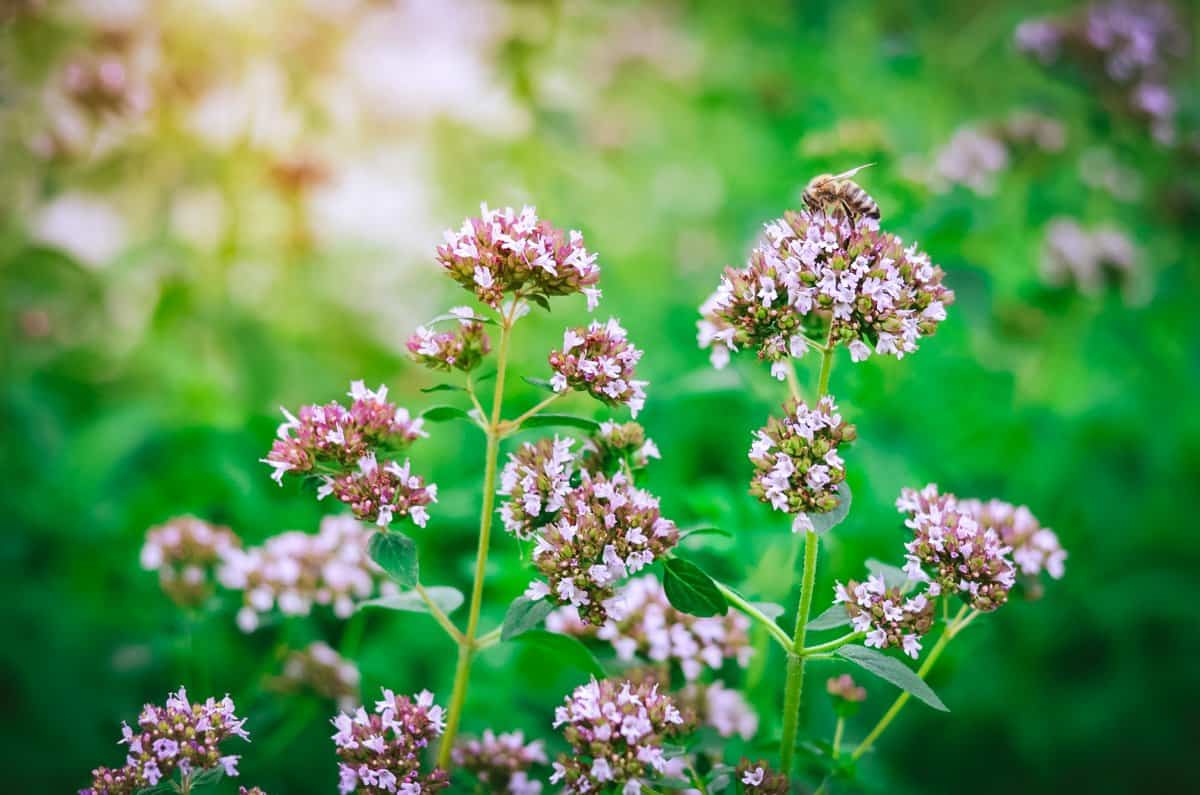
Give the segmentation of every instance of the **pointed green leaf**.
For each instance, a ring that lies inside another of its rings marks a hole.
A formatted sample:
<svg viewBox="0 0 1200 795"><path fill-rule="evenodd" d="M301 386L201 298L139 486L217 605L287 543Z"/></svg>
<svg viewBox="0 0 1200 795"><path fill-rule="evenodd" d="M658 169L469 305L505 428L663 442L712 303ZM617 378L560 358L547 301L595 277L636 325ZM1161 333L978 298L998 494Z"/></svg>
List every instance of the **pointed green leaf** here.
<svg viewBox="0 0 1200 795"><path fill-rule="evenodd" d="M471 421L470 415L464 410L453 406L445 405L439 405L428 408L419 415L424 419L434 422L440 422L458 419L464 419Z"/></svg>
<svg viewBox="0 0 1200 795"><path fill-rule="evenodd" d="M466 391L464 387L444 383L420 389L421 392L426 394L445 391Z"/></svg>
<svg viewBox="0 0 1200 795"><path fill-rule="evenodd" d="M820 534L826 532L842 522L848 515L852 500L850 489L847 483L844 481L838 485L837 491L839 499L838 505L831 511L824 513L809 513L808 516L813 525L814 532Z"/></svg>
<svg viewBox="0 0 1200 795"><path fill-rule="evenodd" d="M446 313L434 317L424 325L431 326L442 322L467 320L481 323L489 325L499 325L495 319L476 315L463 317L450 313Z"/></svg>
<svg viewBox="0 0 1200 795"><path fill-rule="evenodd" d="M580 640L572 636L555 633L540 629L532 629L514 637L513 642L532 647L545 654L546 658L554 660L558 664L563 664L576 668L600 679L607 675L595 657Z"/></svg>
<svg viewBox="0 0 1200 795"><path fill-rule="evenodd" d="M405 588L414 588L418 581L418 561L416 542L399 532L382 530L375 532L371 537L368 546L368 552L372 560L382 568L389 578Z"/></svg>
<svg viewBox="0 0 1200 795"><path fill-rule="evenodd" d="M751 602L752 606L759 610L763 615L772 620L776 620L782 616L785 611L784 607L778 604L770 602Z"/></svg>
<svg viewBox="0 0 1200 795"><path fill-rule="evenodd" d="M428 605L417 591L413 590L362 602L357 609L372 607L411 612L424 613L431 612ZM429 586L425 590L430 599L443 613L450 614L464 603L464 595L457 589L446 586Z"/></svg>
<svg viewBox="0 0 1200 795"><path fill-rule="evenodd" d="M868 559L865 565L870 573L880 577L888 588L896 587L899 588L903 587L909 578L902 569L892 565L884 563L875 559Z"/></svg>
<svg viewBox="0 0 1200 795"><path fill-rule="evenodd" d="M538 378L526 376L522 376L522 380L531 385L552 392L554 391L553 387L548 379Z"/></svg>
<svg viewBox="0 0 1200 795"><path fill-rule="evenodd" d="M733 537L731 533L720 528L712 526L700 526L698 527L685 529L680 531L680 540L694 536L714 535L729 538Z"/></svg>
<svg viewBox="0 0 1200 795"><path fill-rule="evenodd" d="M725 598L713 580L696 565L679 558L671 558L665 562L663 584L666 595L672 606L684 613L702 617L722 615L727 611L728 605Z"/></svg>
<svg viewBox="0 0 1200 795"><path fill-rule="evenodd" d="M564 414L538 414L522 422L522 428L552 427L559 426L574 427L592 431L599 429L599 423L595 420Z"/></svg>
<svg viewBox="0 0 1200 795"><path fill-rule="evenodd" d="M839 648L836 654L850 661L899 688L937 710L948 712L948 708L927 684L905 665L897 659L890 657L875 649L853 644Z"/></svg>
<svg viewBox="0 0 1200 795"><path fill-rule="evenodd" d="M551 307L546 296L538 294L534 294L532 295L526 296L529 300L536 304L547 312L551 312Z"/></svg>
<svg viewBox="0 0 1200 795"><path fill-rule="evenodd" d="M524 596L520 596L509 605L501 630L501 640L506 641L510 640L537 627L556 606L551 600L544 598L540 600L533 601Z"/></svg>
<svg viewBox="0 0 1200 795"><path fill-rule="evenodd" d="M834 604L808 623L807 630L812 631L821 631L849 625L851 620L844 604Z"/></svg>

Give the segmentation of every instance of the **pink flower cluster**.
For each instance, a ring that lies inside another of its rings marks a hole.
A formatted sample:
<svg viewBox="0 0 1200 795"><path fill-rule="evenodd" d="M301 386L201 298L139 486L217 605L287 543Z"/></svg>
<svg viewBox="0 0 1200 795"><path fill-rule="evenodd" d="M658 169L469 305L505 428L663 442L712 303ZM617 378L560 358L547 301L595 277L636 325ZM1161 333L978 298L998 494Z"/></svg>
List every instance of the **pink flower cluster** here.
<svg viewBox="0 0 1200 795"><path fill-rule="evenodd" d="M943 190L953 185L963 185L979 195L992 195L996 189L996 178L1010 166L1016 154L1033 149L1049 152L1059 152L1066 146L1066 132L1063 124L1057 120L1029 111L1017 111L1000 120L960 127L934 157L932 180L935 188Z"/></svg>
<svg viewBox="0 0 1200 795"><path fill-rule="evenodd" d="M331 605L336 616L346 618L354 611L356 602L373 597L378 591L382 596L397 592L395 586L369 558L367 548L370 531L350 516L325 516L316 535L293 530L268 538L262 546L233 551L217 573L222 586L244 592L244 604L237 616L238 626L245 632L252 632L260 625L262 616L277 607L284 615L308 615L314 605Z"/></svg>
<svg viewBox="0 0 1200 795"><path fill-rule="evenodd" d="M447 774L438 768L423 774L421 758L425 750L445 729L444 710L434 704L431 692L423 691L412 699L384 689L382 700L376 702L374 713L370 714L361 706L353 714L341 713L331 721L337 730L332 736L339 759L339 792L343 795L357 791L406 795L422 795L439 791L448 787Z"/></svg>
<svg viewBox="0 0 1200 795"><path fill-rule="evenodd" d="M562 349L550 352L549 363L554 372L550 382L556 393L571 389L586 392L607 405L627 404L635 418L644 405L646 381L636 380L634 369L644 353L628 342L626 332L614 318L604 324L594 321L587 326L565 330Z"/></svg>
<svg viewBox="0 0 1200 795"><path fill-rule="evenodd" d="M674 696L681 709L694 715L700 725L711 727L723 738L737 736L745 740L751 740L757 733L759 718L740 691L726 687L722 681L718 680L708 684L692 682Z"/></svg>
<svg viewBox="0 0 1200 795"><path fill-rule="evenodd" d="M437 249L437 260L454 281L475 294L479 300L497 308L505 294L542 297L584 293L590 311L597 305L600 295L597 285L600 273L596 255L586 250L581 232L573 231L566 235L546 221L538 219L534 207L524 207L519 213L512 208L493 210L482 204L480 217L467 218L458 232L447 230L444 244Z"/></svg>
<svg viewBox="0 0 1200 795"><path fill-rule="evenodd" d="M913 532L913 539L905 545L907 562L903 571L914 580L931 583L930 590L939 589L932 595L958 593L972 608L982 611L995 610L1006 602L1015 581L1015 568L1010 557L1013 548L1006 546L996 529L981 526L968 505L964 505L952 494L940 495L934 483L921 490L904 489L896 504L900 512L910 514L905 523Z"/></svg>
<svg viewBox="0 0 1200 795"><path fill-rule="evenodd" d="M843 674L837 677L830 677L826 683L826 690L834 698L845 702L858 703L865 701L867 694L865 689L857 684L850 674Z"/></svg>
<svg viewBox="0 0 1200 795"><path fill-rule="evenodd" d="M636 422L618 423L611 420L602 422L599 428L584 445L581 455L581 465L590 472L596 473L600 472L613 473L624 464L634 471L645 468L651 459L660 459L661 455L657 445L646 436L644 428Z"/></svg>
<svg viewBox="0 0 1200 795"><path fill-rule="evenodd" d="M547 765L548 760L541 740L533 740L526 745L523 732L517 731L497 735L488 728L480 739L461 737L453 748L451 757L454 764L472 774L481 788L493 793L507 793L511 795L538 795L542 789L542 782L529 778L529 770L535 765Z"/></svg>
<svg viewBox="0 0 1200 795"><path fill-rule="evenodd" d="M580 485L567 494L563 507L557 518L537 533L533 559L536 568L547 580L535 580L526 591L526 596L534 601L548 596L560 604L570 604L577 608L582 619L600 627L619 609L611 603L616 583L646 567L676 545L679 535L675 524L660 515L658 499L632 485L622 472L609 477L583 472Z"/></svg>
<svg viewBox="0 0 1200 795"><path fill-rule="evenodd" d="M509 460L501 472L499 494L508 498L499 510L506 530L521 539L528 539L537 530L554 519L565 503L566 496L572 489L570 482L575 470L575 459L571 450L574 440L556 436L552 439L542 439L535 443L524 443L518 451L509 455Z"/></svg>
<svg viewBox="0 0 1200 795"><path fill-rule="evenodd" d="M555 712L554 728L560 728L573 753L558 756L550 782L562 785L567 793L586 793L607 791L619 788L627 795L635 795L654 779L684 779L682 758L667 759L664 744L687 729L685 719L669 696L659 692L658 685L652 682L633 683L593 680L575 690Z"/></svg>
<svg viewBox="0 0 1200 795"><path fill-rule="evenodd" d="M322 482L317 495L322 499L331 494L350 507L358 518L387 527L396 516L409 518L422 528L428 520L427 505L437 501L436 486L411 473L410 464L389 460L381 464L379 458L404 448L419 438L426 436L421 418L412 418L407 410L386 401L387 389L384 385L376 391L366 389L362 381L354 381L349 395L355 400L348 410L337 403L301 407L298 417L283 409L287 421L278 427L278 437L264 462L275 468L271 477L281 484L287 472L317 474Z"/></svg>
<svg viewBox="0 0 1200 795"><path fill-rule="evenodd" d="M653 662L678 662L687 681L698 679L705 667L718 672L728 658L743 667L747 666L753 651L748 635L749 621L743 614L731 609L724 616L698 617L682 613L671 606L657 576L649 574L631 580L618 591L610 603L610 617L598 628L581 620L574 606L563 607L546 617L546 627L552 631L582 636L593 636L611 643L620 660L630 661L639 656Z"/></svg>
<svg viewBox="0 0 1200 795"><path fill-rule="evenodd" d="M920 638L931 629L934 619L934 603L931 598L941 593L941 586L935 582L930 584L926 593L917 594L906 599L898 587L887 588L881 577L872 574L864 584L852 581L844 585L840 582L835 585L835 604L844 604L855 632L866 633L865 646L881 649L899 647L909 657L916 659L921 649Z"/></svg>
<svg viewBox="0 0 1200 795"><path fill-rule="evenodd" d="M760 759L755 763L744 757L739 763L736 769L736 776L741 785L740 792L746 795L788 795L792 790L787 776L771 769L765 760Z"/></svg>
<svg viewBox="0 0 1200 795"><path fill-rule="evenodd" d="M357 466L338 476L322 476L322 484L317 491L319 500L331 494L351 508L356 517L366 521L374 521L379 527L388 527L396 517L408 518L419 527L426 527L429 517L426 506L437 502L437 484L425 484L423 477L412 474L410 461L406 459L402 465L393 460L380 465L372 451L358 460Z"/></svg>
<svg viewBox="0 0 1200 795"><path fill-rule="evenodd" d="M121 744L127 746L126 765L117 769L101 767L94 771L91 787L80 791L80 795L127 795L156 786L169 779L177 769L185 780L205 770L221 768L226 776L236 776L240 756L224 754L219 745L234 736L249 741L249 735L243 728L245 721L234 714L234 702L227 696L220 701L210 698L203 702L190 703L183 687L169 695L163 707L147 703L138 719L136 730L123 723Z"/></svg>
<svg viewBox="0 0 1200 795"><path fill-rule="evenodd" d="M285 661L283 671L273 684L276 689L286 692L306 690L336 702L340 710L347 711L359 703L360 671L354 662L343 657L325 642L317 641L308 645L305 649L290 653Z"/></svg>
<svg viewBox="0 0 1200 795"><path fill-rule="evenodd" d="M756 432L748 455L756 470L751 478L750 493L777 510L794 515L793 532L813 530L811 515L833 511L839 504L838 488L845 478L845 465L838 449L856 438L856 428L843 420L832 397L827 395L812 410L803 401L789 400L784 406L785 414L782 419L771 417L765 427Z"/></svg>
<svg viewBox="0 0 1200 795"><path fill-rule="evenodd" d="M140 562L145 571L158 571L161 587L177 605L195 608L212 594L215 569L236 549L240 548L241 540L227 527L217 526L191 516L183 516L171 519L161 525L149 529L140 554Z"/></svg>
<svg viewBox="0 0 1200 795"><path fill-rule="evenodd" d="M1127 301L1133 303L1139 296L1141 284L1139 269L1141 258L1137 247L1131 239L1116 226L1107 224L1088 229L1073 219L1061 217L1052 220L1047 225L1042 248L1039 270L1043 282L1052 287L1073 286L1084 295L1097 296L1110 284L1120 287Z"/></svg>
<svg viewBox="0 0 1200 795"><path fill-rule="evenodd" d="M1012 558L1021 574L1035 578L1044 571L1053 579L1062 578L1065 569L1064 564L1067 555L1054 531L1043 527L1026 506L1017 506L998 500L960 500L960 508L971 513L983 529L996 531L1003 543L1012 548Z"/></svg>
<svg viewBox="0 0 1200 795"><path fill-rule="evenodd" d="M876 221L864 218L854 221L839 211L827 212L787 212L784 217L765 225L765 239L752 251L748 264L742 269L727 268L717 291L701 306L698 339L701 348L712 348L712 363L719 368L728 363L730 351L752 347L777 378L784 379L790 359L802 357L811 344L810 335L821 332L827 317L829 341L849 346L853 361L863 361L873 352L899 358L916 350L919 338L935 333L955 295L942 285L943 274L915 244L905 249L901 238L880 231Z"/></svg>
<svg viewBox="0 0 1200 795"><path fill-rule="evenodd" d="M457 319L458 327L451 331L436 332L425 326L418 326L407 342L407 346L414 361L433 370L469 372L480 364L491 349L491 340L485 332L483 323L476 319L473 309L465 307L453 307L449 313Z"/></svg>
<svg viewBox="0 0 1200 795"><path fill-rule="evenodd" d="M1186 28L1169 4L1157 2L1135 3L1128 0L1111 0L1107 2L1091 3L1063 17L1027 20L1018 27L1015 34L1017 48L1046 65L1065 61L1083 69L1101 88L1121 102L1129 113L1145 122L1159 143L1170 144L1175 140L1178 103L1168 83L1176 69L1185 65L1192 47Z"/></svg>

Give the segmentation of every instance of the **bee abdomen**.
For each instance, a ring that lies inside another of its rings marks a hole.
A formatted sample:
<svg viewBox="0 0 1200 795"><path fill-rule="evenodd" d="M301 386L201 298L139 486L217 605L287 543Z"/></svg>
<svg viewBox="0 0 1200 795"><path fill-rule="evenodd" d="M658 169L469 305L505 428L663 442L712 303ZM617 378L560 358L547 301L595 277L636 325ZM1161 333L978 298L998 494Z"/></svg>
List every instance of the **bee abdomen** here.
<svg viewBox="0 0 1200 795"><path fill-rule="evenodd" d="M880 210L873 198L863 189L853 182L847 181L843 185L842 191L844 201L851 210L859 215L877 220L880 218Z"/></svg>

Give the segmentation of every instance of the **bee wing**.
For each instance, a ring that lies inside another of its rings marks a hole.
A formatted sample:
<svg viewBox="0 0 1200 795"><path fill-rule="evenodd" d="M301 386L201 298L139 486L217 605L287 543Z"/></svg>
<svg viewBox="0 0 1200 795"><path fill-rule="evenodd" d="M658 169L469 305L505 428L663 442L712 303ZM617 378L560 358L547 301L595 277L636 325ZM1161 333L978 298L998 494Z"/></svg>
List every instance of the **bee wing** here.
<svg viewBox="0 0 1200 795"><path fill-rule="evenodd" d="M875 163L870 163L864 164L834 176L833 179L846 179L852 177L862 170L871 166L875 165Z"/></svg>

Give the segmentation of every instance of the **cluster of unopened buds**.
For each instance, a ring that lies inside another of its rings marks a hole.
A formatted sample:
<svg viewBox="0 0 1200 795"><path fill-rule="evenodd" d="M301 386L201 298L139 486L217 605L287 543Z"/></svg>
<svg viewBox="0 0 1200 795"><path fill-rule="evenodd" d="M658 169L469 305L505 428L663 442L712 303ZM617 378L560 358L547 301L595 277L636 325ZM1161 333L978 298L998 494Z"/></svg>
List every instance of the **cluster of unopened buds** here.
<svg viewBox="0 0 1200 795"><path fill-rule="evenodd" d="M354 610L357 603L375 596L395 594L396 587L369 558L366 550L370 531L354 518L345 515L325 517L316 535L295 531L290 531L268 538L262 546L233 550L217 574L223 587L244 591L244 604L237 616L237 624L244 632L253 632L260 624L263 616L277 607L283 615L308 615L314 604L331 606L336 617L347 618Z"/></svg>
<svg viewBox="0 0 1200 795"><path fill-rule="evenodd" d="M581 293L586 296L589 309L595 309L601 291L596 287L600 274L595 255L585 248L581 232L573 231L565 234L545 220L539 220L534 208L526 206L519 213L512 208L493 210L483 203L480 216L466 219L459 231L446 231L445 242L437 251L438 262L452 279L475 294L480 301L496 309L506 293L541 298Z"/></svg>
<svg viewBox="0 0 1200 795"><path fill-rule="evenodd" d="M141 566L148 571L157 571L161 587L176 604L185 607L197 607L212 594L216 568L241 546L241 540L227 527L214 525L191 516L181 516L149 529L140 554Z"/></svg>
<svg viewBox="0 0 1200 795"><path fill-rule="evenodd" d="M136 729L123 724L123 736L119 743L127 747L126 765L115 769L100 767L94 771L91 786L80 791L80 795L131 795L169 780L177 770L186 782L204 771L220 768L227 776L236 776L239 756L225 753L220 745L234 736L249 741L249 736L243 727L245 722L234 713L234 703L227 697L220 700L209 698L203 702L190 702L184 689L169 695L163 707L147 703L138 719Z"/></svg>
<svg viewBox="0 0 1200 795"><path fill-rule="evenodd" d="M575 606L583 620L597 626L603 625L617 609L611 604L616 584L662 557L678 542L679 534L675 524L660 515L658 499L632 485L622 472L609 477L583 472L580 485L567 494L563 507L555 521L538 531L533 556L534 566L547 580L535 580L526 591L526 596L534 601L550 596L556 603Z"/></svg>
<svg viewBox="0 0 1200 795"><path fill-rule="evenodd" d="M784 418L771 417L765 427L756 432L749 454L755 470L751 480L750 493L777 510L794 515L792 530L798 532L814 529L811 515L831 512L837 508L841 499L838 486L845 480L845 465L838 449L856 438L856 427L844 421L832 397L824 396L812 410L802 401L793 399L784 405Z"/></svg>
<svg viewBox="0 0 1200 795"><path fill-rule="evenodd" d="M826 691L835 699L845 702L856 704L865 701L867 696L866 690L855 682L850 674L842 674L836 677L829 678L826 683Z"/></svg>
<svg viewBox="0 0 1200 795"><path fill-rule="evenodd" d="M426 326L418 326L407 342L407 347L414 361L435 370L469 372L479 365L491 350L491 341L484 329L484 321L476 317L473 309L464 306L451 308L450 315L458 324L453 330L437 332Z"/></svg>
<svg viewBox="0 0 1200 795"><path fill-rule="evenodd" d="M745 795L788 795L791 789L787 776L771 769L765 760L754 762L744 758L740 762L736 769L736 776L741 785L741 792Z"/></svg>
<svg viewBox="0 0 1200 795"><path fill-rule="evenodd" d="M593 636L611 643L620 660L631 661L639 657L656 663L676 662L688 681L697 679L705 668L719 671L728 658L743 667L747 666L753 653L748 634L749 620L741 613L730 610L723 616L697 617L680 612L670 605L662 586L654 574L630 579L609 602L610 617L599 628L581 620L574 606L562 607L547 617L546 626L552 631L587 637Z"/></svg>
<svg viewBox="0 0 1200 795"><path fill-rule="evenodd" d="M459 739L450 756L454 764L474 776L482 791L512 795L538 795L542 789L542 783L530 777L529 772L535 765L547 765L549 761L541 740L526 742L523 733L519 731L497 734L488 728L479 739L466 737Z"/></svg>
<svg viewBox="0 0 1200 795"><path fill-rule="evenodd" d="M438 792L448 786L446 772L436 767L427 772L423 770L422 758L426 749L445 729L444 713L441 707L434 705L432 693L423 691L411 699L384 689L382 700L376 702L374 713L369 713L361 706L353 714L341 713L331 721L337 731L332 737L339 759L339 791L344 795L356 791L410 795Z"/></svg>
<svg viewBox="0 0 1200 795"><path fill-rule="evenodd" d="M913 580L928 583L940 593L951 594L957 593L974 609L985 612L997 609L1005 603L1015 582L1015 568L1010 557L1013 548L1005 544L996 530L982 526L968 506L962 506L953 494L941 495L933 483L920 490L904 489L896 504L900 511L909 515L904 524L913 531L913 539L905 544L906 556L905 573Z"/></svg>
<svg viewBox="0 0 1200 795"><path fill-rule="evenodd" d="M340 710L347 711L359 703L360 671L354 662L343 657L326 643L317 640L301 650L290 653L285 662L282 673L274 683L276 688L285 692L308 690L336 702Z"/></svg>
<svg viewBox="0 0 1200 795"><path fill-rule="evenodd" d="M638 683L593 680L575 690L555 712L554 728L560 729L572 752L561 754L553 765L552 784L561 784L568 793L588 793L615 790L635 795L655 779L684 779L683 759L667 757L665 746L671 739L684 733L688 727L684 717L669 695L660 692L657 683L649 681Z"/></svg>
<svg viewBox="0 0 1200 795"><path fill-rule="evenodd" d="M931 599L940 593L940 585L936 582L929 585L927 592L905 598L899 587L887 587L881 576L873 575L864 583L851 581L846 584L836 583L834 604L845 604L854 631L865 634L864 645L880 649L900 647L907 656L916 659L921 649L920 638L930 630L934 621L934 603Z"/></svg>
<svg viewBox="0 0 1200 795"><path fill-rule="evenodd" d="M554 371L550 383L555 392L564 392L569 389L586 392L596 399L608 405L627 405L635 418L644 405L647 382L635 379L635 367L643 355L643 351L635 347L628 341L626 332L614 318L605 323L594 321L588 326L565 330L562 348L551 352L548 362Z"/></svg>
<svg viewBox="0 0 1200 795"><path fill-rule="evenodd" d="M1068 62L1081 67L1121 104L1126 112L1145 121L1155 140L1169 145L1176 137L1175 118L1179 104L1169 85L1176 68L1185 64L1192 48L1186 27L1169 4L1162 2L1135 3L1128 0L1110 0L1106 2L1090 3L1062 17L1027 20L1016 29L1016 47L1045 65Z"/></svg>
<svg viewBox="0 0 1200 795"><path fill-rule="evenodd" d="M610 420L602 423L598 429L583 446L580 463L582 467L593 473L603 472L612 473L624 465L635 471L645 468L651 459L661 459L660 451L654 441L646 436L644 428L636 422L619 423Z"/></svg>
<svg viewBox="0 0 1200 795"><path fill-rule="evenodd" d="M752 251L748 264L742 269L727 268L717 291L702 305L698 339L702 348L712 347L712 364L721 368L729 361L729 352L744 348L756 349L759 358L771 364L772 375L783 380L792 359L802 357L809 348L818 345L808 337L827 318L827 342L847 345L854 361L864 361L873 352L899 358L916 350L919 338L934 334L955 295L942 285L943 271L914 245L905 248L900 238L880 230L874 218L853 218L839 211L811 211L807 209L766 224L764 240Z"/></svg>

